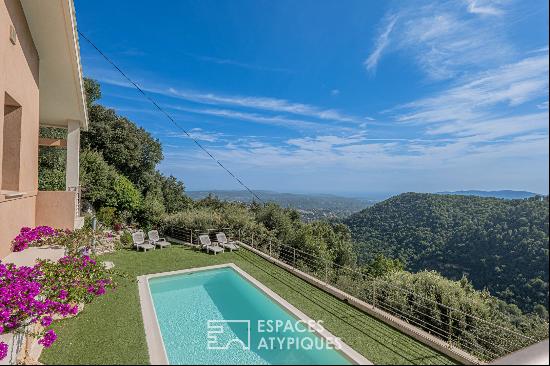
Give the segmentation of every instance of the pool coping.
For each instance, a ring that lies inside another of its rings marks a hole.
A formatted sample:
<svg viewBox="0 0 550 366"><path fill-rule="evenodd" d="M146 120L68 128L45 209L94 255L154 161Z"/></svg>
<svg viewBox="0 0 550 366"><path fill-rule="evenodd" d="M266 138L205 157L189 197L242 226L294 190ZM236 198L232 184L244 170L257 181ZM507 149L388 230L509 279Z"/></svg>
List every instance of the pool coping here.
<svg viewBox="0 0 550 366"><path fill-rule="evenodd" d="M161 332L149 287L148 280L152 278L176 275L210 270L224 268L231 268L264 293L284 309L295 317L306 322L315 321L249 274L233 263L226 263L224 264L216 265L186 269L152 274L144 275L138 277L138 287L143 320L150 361L151 364L168 365L169 363ZM339 352L350 361L355 364L364 365L373 365L373 363L349 346L340 340L339 344L340 346ZM336 337L330 332L324 328L321 330L314 330L318 335L326 339L335 339Z"/></svg>

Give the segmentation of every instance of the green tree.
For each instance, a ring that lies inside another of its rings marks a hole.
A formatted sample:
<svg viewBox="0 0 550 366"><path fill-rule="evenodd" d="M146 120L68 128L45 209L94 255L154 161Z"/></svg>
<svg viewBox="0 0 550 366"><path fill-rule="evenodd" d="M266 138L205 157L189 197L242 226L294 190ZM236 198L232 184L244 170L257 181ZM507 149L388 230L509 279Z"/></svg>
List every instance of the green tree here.
<svg viewBox="0 0 550 366"><path fill-rule="evenodd" d="M120 174L116 176L116 177L113 183L113 189L108 192L106 203L107 206L114 207L121 211L127 211L133 213L137 213L140 208L142 201L141 193L136 188L128 178Z"/></svg>
<svg viewBox="0 0 550 366"><path fill-rule="evenodd" d="M65 190L65 178L66 156L66 149L55 147L39 146L39 157L38 184L39 190L52 191ZM40 127L39 136L43 138L66 139L66 130L56 128Z"/></svg>
<svg viewBox="0 0 550 366"><path fill-rule="evenodd" d="M103 158L101 153L95 151L83 150L80 155L80 180L82 188L82 198L90 203L97 209L105 205L108 205L109 197L115 196L112 192L114 183L118 176L116 169L109 165Z"/></svg>
<svg viewBox="0 0 550 366"><path fill-rule="evenodd" d="M171 175L167 177L162 177L162 193L164 201L166 212L170 213L174 213L190 207L192 204L192 200L185 195L185 190L183 182L180 181Z"/></svg>

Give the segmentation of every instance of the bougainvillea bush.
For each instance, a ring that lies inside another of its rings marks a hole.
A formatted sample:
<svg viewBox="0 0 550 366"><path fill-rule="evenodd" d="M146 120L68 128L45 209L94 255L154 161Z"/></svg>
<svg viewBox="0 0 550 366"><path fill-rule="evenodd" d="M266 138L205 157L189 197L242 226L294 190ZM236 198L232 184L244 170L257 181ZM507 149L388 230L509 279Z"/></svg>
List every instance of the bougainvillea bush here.
<svg viewBox="0 0 550 366"><path fill-rule="evenodd" d="M57 337L51 326L53 318L61 318L77 314L79 303L92 301L94 297L104 294L106 289L114 287L112 276L114 272L107 270L93 259L87 256L75 257L66 256L56 262L44 260L32 267L17 267L12 264L5 264L0 262L0 334L11 332L24 332L28 325L38 324L42 325L42 330L31 334L39 338L38 342L45 347L50 347ZM8 346L0 341L0 360L6 357L8 350Z"/></svg>
<svg viewBox="0 0 550 366"><path fill-rule="evenodd" d="M90 229L68 230L56 229L46 226L39 226L34 228L25 227L21 229L20 233L12 240L12 251L19 252L31 247L35 247L53 245L65 247L67 254L73 256L79 255L83 249L89 252L94 234Z"/></svg>
<svg viewBox="0 0 550 366"><path fill-rule="evenodd" d="M31 246L47 245L52 238L56 238L61 236L66 233L64 230L54 229L48 226L39 226L34 228L24 227L21 229L19 234L13 239L12 244L12 250L15 252L19 252Z"/></svg>
<svg viewBox="0 0 550 366"><path fill-rule="evenodd" d="M42 260L38 263L44 275L42 282L45 296L57 299L67 303L89 303L97 296L104 294L108 288L114 287L113 278L117 275L114 271L105 269L104 265L85 255L80 257L66 256L62 258L57 262Z"/></svg>

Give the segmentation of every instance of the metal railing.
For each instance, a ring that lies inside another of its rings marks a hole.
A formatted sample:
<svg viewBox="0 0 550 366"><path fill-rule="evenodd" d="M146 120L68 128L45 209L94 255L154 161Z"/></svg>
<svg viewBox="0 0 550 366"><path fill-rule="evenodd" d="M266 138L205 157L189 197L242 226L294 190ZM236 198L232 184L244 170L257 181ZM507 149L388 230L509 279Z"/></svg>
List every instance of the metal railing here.
<svg viewBox="0 0 550 366"><path fill-rule="evenodd" d="M217 231L224 231L229 237L247 244L275 261L280 261L294 270L303 272L323 283L342 291L351 298L357 299L368 304L377 310L402 320L424 332L413 332L420 337L426 333L446 343L449 349L460 349L472 356L472 360L491 361L538 342L547 337L535 338L478 316L467 309L459 309L445 304L425 294L420 294L390 282L382 277L373 277L356 267L347 267L306 251L259 236L253 232L244 232L244 230L232 230L228 228L199 230L176 228L169 228L167 234L177 239L195 244L199 234L209 234L214 236Z"/></svg>

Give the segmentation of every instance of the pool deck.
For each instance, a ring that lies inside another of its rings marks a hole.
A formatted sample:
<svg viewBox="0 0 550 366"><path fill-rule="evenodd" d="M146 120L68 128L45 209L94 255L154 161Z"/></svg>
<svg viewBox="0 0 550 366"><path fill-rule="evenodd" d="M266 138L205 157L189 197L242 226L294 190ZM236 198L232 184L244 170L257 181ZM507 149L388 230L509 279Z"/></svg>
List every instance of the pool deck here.
<svg viewBox="0 0 550 366"><path fill-rule="evenodd" d="M46 246L44 247L30 247L20 252L13 252L8 255L4 258L2 260L3 263L12 263L18 266L32 266L36 264L39 259L49 260L56 261L65 255L65 250L63 247L51 246Z"/></svg>
<svg viewBox="0 0 550 366"><path fill-rule="evenodd" d="M243 270L233 263L226 263L224 264L173 271L140 276L138 278L138 284L143 320L151 365L152 364L158 364L165 365L169 364L167 354L163 342L150 290L147 281L151 278L170 276L224 268L231 268L255 286L299 320L310 323L315 321L309 317ZM339 350L351 363L359 365L372 365L374 364L348 345L340 341L339 346ZM327 340L337 339L338 338L324 328L315 331L322 337Z"/></svg>

